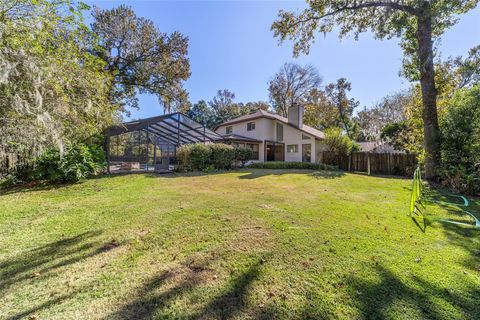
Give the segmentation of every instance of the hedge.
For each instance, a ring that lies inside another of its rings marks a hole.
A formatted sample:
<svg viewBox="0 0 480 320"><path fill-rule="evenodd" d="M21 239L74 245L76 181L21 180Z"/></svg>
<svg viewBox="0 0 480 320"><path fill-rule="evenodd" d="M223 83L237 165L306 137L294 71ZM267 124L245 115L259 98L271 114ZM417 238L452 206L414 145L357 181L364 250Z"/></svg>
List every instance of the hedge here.
<svg viewBox="0 0 480 320"><path fill-rule="evenodd" d="M248 165L249 168L266 169L297 169L318 170L337 170L339 169L335 166L320 163L298 162L259 162Z"/></svg>
<svg viewBox="0 0 480 320"><path fill-rule="evenodd" d="M180 146L177 150L176 157L179 162L179 170L188 171L196 170L200 171L223 170L230 169L238 163L244 164L247 159L251 158L252 154L252 150L247 148L234 147L230 145L220 143L216 144L209 144L198 143L194 144L188 144Z"/></svg>

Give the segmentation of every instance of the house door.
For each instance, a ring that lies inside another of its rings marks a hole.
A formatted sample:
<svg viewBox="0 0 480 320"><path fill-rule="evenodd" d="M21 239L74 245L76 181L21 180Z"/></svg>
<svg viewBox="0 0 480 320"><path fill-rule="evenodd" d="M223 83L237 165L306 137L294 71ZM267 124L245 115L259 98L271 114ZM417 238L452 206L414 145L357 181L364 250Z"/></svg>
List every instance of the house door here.
<svg viewBox="0 0 480 320"><path fill-rule="evenodd" d="M175 156L175 151L176 149L174 145L170 144L157 144L156 147L154 162L155 164L155 171L165 171L169 170L169 168L171 161Z"/></svg>
<svg viewBox="0 0 480 320"><path fill-rule="evenodd" d="M265 161L284 161L284 143L266 142L265 145Z"/></svg>

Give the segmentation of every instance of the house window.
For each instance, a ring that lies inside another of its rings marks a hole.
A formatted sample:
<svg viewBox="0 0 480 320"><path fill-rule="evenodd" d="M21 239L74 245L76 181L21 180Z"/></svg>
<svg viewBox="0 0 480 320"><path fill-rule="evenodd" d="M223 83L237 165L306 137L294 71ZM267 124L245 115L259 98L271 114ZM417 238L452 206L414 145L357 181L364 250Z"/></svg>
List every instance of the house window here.
<svg viewBox="0 0 480 320"><path fill-rule="evenodd" d="M311 144L303 144L302 147L302 162L311 162Z"/></svg>
<svg viewBox="0 0 480 320"><path fill-rule="evenodd" d="M251 122L247 123L247 131L251 131L255 130L255 122Z"/></svg>
<svg viewBox="0 0 480 320"><path fill-rule="evenodd" d="M226 134L232 134L233 130L233 127L231 126L227 126L226 129Z"/></svg>
<svg viewBox="0 0 480 320"><path fill-rule="evenodd" d="M283 141L283 125L279 123L276 123L276 129L277 141Z"/></svg>
<svg viewBox="0 0 480 320"><path fill-rule="evenodd" d="M259 145L257 144L251 144L247 143L246 146L246 147L251 149L252 151L252 158L248 160L259 160Z"/></svg>
<svg viewBox="0 0 480 320"><path fill-rule="evenodd" d="M240 148L245 148L245 144L244 143L234 142L231 144L235 147Z"/></svg>
<svg viewBox="0 0 480 320"><path fill-rule="evenodd" d="M311 139L310 136L308 136L304 134L302 134L302 140L307 140Z"/></svg>
<svg viewBox="0 0 480 320"><path fill-rule="evenodd" d="M294 145L287 145L287 152L290 153L297 153L298 151L298 145L296 144Z"/></svg>

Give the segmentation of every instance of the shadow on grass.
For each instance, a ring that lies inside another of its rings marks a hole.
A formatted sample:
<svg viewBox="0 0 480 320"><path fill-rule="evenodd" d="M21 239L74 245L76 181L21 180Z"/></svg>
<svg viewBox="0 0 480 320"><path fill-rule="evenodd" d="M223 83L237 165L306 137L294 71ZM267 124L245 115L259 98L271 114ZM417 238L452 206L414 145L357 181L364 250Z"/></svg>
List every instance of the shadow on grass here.
<svg viewBox="0 0 480 320"><path fill-rule="evenodd" d="M53 299L51 299L41 304L6 318L3 319L8 320L31 319L38 319L34 316L34 314L39 312L45 309L49 309L55 305L60 304L68 300L73 298L76 294L76 292L75 292L68 294L57 297Z"/></svg>
<svg viewBox="0 0 480 320"><path fill-rule="evenodd" d="M254 179L261 178L267 176L278 176L288 174L299 174L308 175L315 178L322 179L330 179L339 178L345 176L345 173L342 171L319 171L296 169L251 169L246 170L238 171L246 174L239 176L239 179Z"/></svg>
<svg viewBox="0 0 480 320"><path fill-rule="evenodd" d="M5 259L0 262L0 297L12 285L21 286L23 281L32 280L32 281L44 279L48 277L54 277L56 272L59 268L73 264L111 249L116 246L109 244L101 244L94 239L102 233L98 231L93 231L80 234L72 237L59 240L48 244L19 254L10 258Z"/></svg>
<svg viewBox="0 0 480 320"><path fill-rule="evenodd" d="M258 278L261 266L265 261L261 258L249 266L246 270L227 282L226 286L222 289L219 295L215 297L194 314L170 314L168 308L178 300L183 298L198 287L205 285L212 280L209 267L212 260L205 260L199 263L192 264L188 263L183 263L179 270L171 270L163 272L149 281L136 293L137 299L122 307L113 314L109 315L104 319L151 319L156 317L160 319L165 317L197 319L211 318L216 319L230 319L247 307L246 304L246 297L252 282ZM164 315L169 313L169 317Z"/></svg>
<svg viewBox="0 0 480 320"><path fill-rule="evenodd" d="M462 226L449 223L441 223L441 227L443 231L449 240L450 243L455 245L461 248L467 252L468 256L461 261L464 267L469 269L478 273L480 270L480 247L479 243L480 237L480 229L466 226ZM480 302L480 296L479 299Z"/></svg>
<svg viewBox="0 0 480 320"><path fill-rule="evenodd" d="M241 179L254 179L266 176L290 174L307 174L313 177L321 179L329 179L338 178L344 176L346 172L340 171L318 171L295 169L258 169L240 168L238 169L203 172L199 171L187 172L160 173L141 171L137 171L107 174L94 177L74 183L46 182L36 182L28 183L6 188L0 189L0 196L5 195L21 193L55 190L66 188L75 185L80 185L89 180L102 180L125 176L143 176L147 178L154 178L158 179L167 178L194 177L218 175L233 172L246 173L238 177Z"/></svg>
<svg viewBox="0 0 480 320"><path fill-rule="evenodd" d="M151 178L166 177L176 177L176 175L171 173L166 174L142 171L133 171L131 172L124 172L120 173L104 174L92 177L85 180L81 180L77 182L57 182L41 181L37 181L26 183L4 188L0 188L0 196L5 195L21 193L25 193L43 191L55 190L62 189L77 185L80 185L90 180L100 180L111 179L116 177L127 176L135 176L139 175Z"/></svg>
<svg viewBox="0 0 480 320"><path fill-rule="evenodd" d="M480 311L480 304L478 304L480 297L480 289L472 286L469 291L462 294L455 293L447 287L441 288L430 283L414 275L410 277L409 282L413 285L408 285L405 280L401 279L385 267L378 265L375 269L376 274L380 280L370 281L354 277L348 278L347 282L350 286L350 291L352 295L352 301L359 309L361 314L361 318L368 319L389 319L401 317L408 318L409 308L413 314L409 315L415 317L419 314L421 319L444 319L451 315L451 308L453 308L465 318L470 319L477 319Z"/></svg>
<svg viewBox="0 0 480 320"><path fill-rule="evenodd" d="M73 185L73 183L43 182L33 182L29 183L21 184L10 187L4 188L0 188L0 196L5 195L21 193L26 193L39 191L43 191L54 190L64 188ZM82 182L77 182L80 183Z"/></svg>

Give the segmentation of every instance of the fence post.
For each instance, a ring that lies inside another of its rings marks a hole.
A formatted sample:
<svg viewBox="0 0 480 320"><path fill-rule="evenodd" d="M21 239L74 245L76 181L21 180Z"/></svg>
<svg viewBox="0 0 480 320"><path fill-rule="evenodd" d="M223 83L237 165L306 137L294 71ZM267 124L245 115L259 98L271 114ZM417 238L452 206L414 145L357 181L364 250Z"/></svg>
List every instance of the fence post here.
<svg viewBox="0 0 480 320"><path fill-rule="evenodd" d="M371 175L371 163L370 158L370 154L368 151L367 156L367 174L370 175Z"/></svg>
<svg viewBox="0 0 480 320"><path fill-rule="evenodd" d="M350 173L351 169L351 154L349 154L348 157L348 170Z"/></svg>
<svg viewBox="0 0 480 320"><path fill-rule="evenodd" d="M390 153L387 153L387 167L388 175L392 174L391 173L391 158Z"/></svg>

